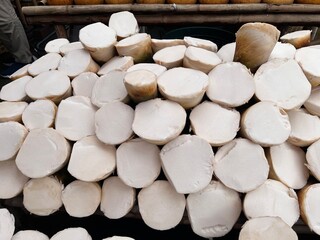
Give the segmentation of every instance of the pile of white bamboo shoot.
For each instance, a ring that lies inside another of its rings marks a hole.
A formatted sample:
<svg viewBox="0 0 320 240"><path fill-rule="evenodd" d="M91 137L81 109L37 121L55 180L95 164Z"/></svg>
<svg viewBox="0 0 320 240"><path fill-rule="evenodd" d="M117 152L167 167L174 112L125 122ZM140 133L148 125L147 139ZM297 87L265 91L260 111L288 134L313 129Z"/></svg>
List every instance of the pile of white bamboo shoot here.
<svg viewBox="0 0 320 240"><path fill-rule="evenodd" d="M98 208L107 218L118 219L126 216L136 203L144 223L155 230L167 230L177 226L186 212L193 231L198 235L207 238L224 236L231 230L243 211L248 220L242 228L239 239L298 239L291 227L301 217L313 232L320 235L319 220L320 184L315 182L320 180L320 46L307 46L311 32L303 31L280 37L277 27L262 23L247 23L236 32L236 41L218 49L212 41L190 37L170 40L152 39L148 33L140 33L136 18L130 12L118 12L110 18L109 26L102 23L94 23L80 29L79 42L70 43L65 39L55 39L46 45L47 54L13 74L11 83L3 87L0 93L0 158L0 199L13 198L22 192L24 207L32 214L46 216L59 210L63 206L71 217L85 217L94 214ZM64 166L75 180L67 185L55 176ZM51 239L68 239L70 233L59 233ZM0 236L4 230L0 223ZM1 216L0 221L8 221Z"/></svg>

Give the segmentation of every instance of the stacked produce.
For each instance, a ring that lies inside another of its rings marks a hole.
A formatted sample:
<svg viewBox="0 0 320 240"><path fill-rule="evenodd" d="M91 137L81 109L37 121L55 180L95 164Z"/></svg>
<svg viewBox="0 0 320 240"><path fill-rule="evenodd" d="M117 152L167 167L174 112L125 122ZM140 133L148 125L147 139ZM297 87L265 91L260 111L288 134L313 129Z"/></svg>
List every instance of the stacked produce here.
<svg viewBox="0 0 320 240"><path fill-rule="evenodd" d="M102 23L94 23L81 29L79 36L80 42L70 43L62 39L53 40L46 45L47 54L12 75L12 82L1 89L0 118L0 179L3 183L0 188L0 199L11 199L23 192L23 205L30 213L43 216L56 212L63 206L71 217L84 217L94 214L98 208L107 218L116 219L126 216L134 205L138 205L142 219L149 227L159 230L171 229L180 223L185 212L195 233L205 238L219 237L229 233L243 211L248 220L241 231L239 239L276 239L279 233L285 239L298 239L291 228L301 216L312 231L319 235L317 206L319 186L311 182L320 179L320 64L320 47L313 46L296 49L292 42L305 42L305 32L282 38L291 43L278 43L280 33L274 26L262 23L247 23L236 34L236 42L228 44L219 49L211 41L189 37L182 40L167 40L151 39L150 34L138 32L138 23L130 12L121 12L113 15L108 26ZM79 239L91 239L85 231L70 230L55 234L52 239L68 239L69 235L79 234ZM9 228L4 233L0 223L0 233L12 236L13 232ZM9 222L10 218L2 213L0 221ZM271 229L266 236L264 225Z"/></svg>

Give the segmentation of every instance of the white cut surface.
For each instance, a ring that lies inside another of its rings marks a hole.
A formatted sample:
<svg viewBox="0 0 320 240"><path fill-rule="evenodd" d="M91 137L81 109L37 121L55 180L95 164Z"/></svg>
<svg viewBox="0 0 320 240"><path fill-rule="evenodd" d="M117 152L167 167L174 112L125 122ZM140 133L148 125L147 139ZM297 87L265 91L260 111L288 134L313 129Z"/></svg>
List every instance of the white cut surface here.
<svg viewBox="0 0 320 240"><path fill-rule="evenodd" d="M303 147L311 145L311 144L319 139L320 139L320 117L309 114L306 110L301 108L301 109L292 110L288 112L289 119L290 123L292 129L288 141L293 144L297 146Z"/></svg>
<svg viewBox="0 0 320 240"><path fill-rule="evenodd" d="M154 63L140 63L136 64L127 69L127 73L128 72L139 70L145 70L153 72L157 77L158 77L167 70L167 68L158 64Z"/></svg>
<svg viewBox="0 0 320 240"><path fill-rule="evenodd" d="M0 161L0 182L2 183L0 186L0 199L9 199L14 197L21 193L25 184L29 179L29 178L22 174L19 169L18 169L14 160L9 160L5 161Z"/></svg>
<svg viewBox="0 0 320 240"><path fill-rule="evenodd" d="M158 77L157 81L159 90L162 95L168 99L177 102L185 108L190 108L195 106L200 103L207 89L208 85L208 76L204 73L198 70L191 69L182 67L174 68L168 70Z"/></svg>
<svg viewBox="0 0 320 240"><path fill-rule="evenodd" d="M116 148L113 146L104 144L97 139L96 136L88 136L90 137L85 137L76 142L73 147L68 166L68 171L71 175L80 180L90 182L94 182L99 181L107 177L115 170L116 164Z"/></svg>
<svg viewBox="0 0 320 240"><path fill-rule="evenodd" d="M139 32L139 28L138 23L135 17L131 12L125 11L122 11L111 14L111 15L109 19L108 26L113 29L114 29L116 33L119 38L125 38L138 33Z"/></svg>
<svg viewBox="0 0 320 240"><path fill-rule="evenodd" d="M94 135L95 133L95 128L94 123L95 119L96 107L93 105L88 97L78 96L73 96L61 101L59 106L56 117L55 126L56 130L62 134L66 138L72 141L76 141L84 137Z"/></svg>
<svg viewBox="0 0 320 240"><path fill-rule="evenodd" d="M71 84L73 89L73 95L78 96L83 96L91 98L92 92L92 90L96 82L99 78L95 73L89 72L85 72L80 74L72 80Z"/></svg>
<svg viewBox="0 0 320 240"><path fill-rule="evenodd" d="M13 102L3 101L5 102L0 102L0 123L11 121L14 121L21 122L22 115L25 109L28 105L28 103L26 102L21 101L17 102Z"/></svg>
<svg viewBox="0 0 320 240"><path fill-rule="evenodd" d="M183 64L183 60L186 50L186 46L184 45L178 45L176 46L166 47L156 52L153 56L153 58L154 62L160 65L164 66L169 69L172 68L177 67L181 67Z"/></svg>
<svg viewBox="0 0 320 240"><path fill-rule="evenodd" d="M52 128L44 128L42 129L35 129L30 131L22 145L18 154L16 158L16 162L17 166L22 173L27 176L31 178L39 178L43 177L48 176L56 172L66 165L70 155L71 148L69 142L58 132Z"/></svg>
<svg viewBox="0 0 320 240"><path fill-rule="evenodd" d="M146 187L150 185L156 180L160 173L161 169L160 151L159 147L153 144L147 142L139 138L137 138L121 144L117 149L116 155L117 163L117 173L120 179L127 185L136 188L142 188Z"/></svg>
<svg viewBox="0 0 320 240"><path fill-rule="evenodd" d="M25 126L30 130L38 128L48 128L53 126L57 109L57 106L50 100L44 99L42 100L36 100L35 102L31 102L26 108L22 115L22 121Z"/></svg>
<svg viewBox="0 0 320 240"><path fill-rule="evenodd" d="M133 238L121 236L112 236L114 237L110 237L102 239L103 240L135 240Z"/></svg>
<svg viewBox="0 0 320 240"><path fill-rule="evenodd" d="M311 30L300 30L296 31L293 32L289 33L288 33L282 36L281 37L280 39L282 40L286 40L298 38L303 36L307 36L311 34Z"/></svg>
<svg viewBox="0 0 320 240"><path fill-rule="evenodd" d="M226 44L219 49L217 53L220 58L221 58L223 62L233 62L234 56L235 54L236 42L234 42Z"/></svg>
<svg viewBox="0 0 320 240"><path fill-rule="evenodd" d="M228 187L235 190L239 192L248 192L254 190L266 181L268 177L269 170L269 166L262 147L244 138L238 138L234 140L218 149L214 159L214 173L221 182Z"/></svg>
<svg viewBox="0 0 320 240"><path fill-rule="evenodd" d="M5 208L1 208L0 211L0 239L3 240L11 240L15 230L15 220L14 215L13 215Z"/></svg>
<svg viewBox="0 0 320 240"><path fill-rule="evenodd" d="M63 188L63 184L53 177L45 177L43 178L38 178L29 180L24 187L23 192L23 204L26 209L31 213L40 216L47 216L59 210L62 205L62 201L61 197Z"/></svg>
<svg viewBox="0 0 320 240"><path fill-rule="evenodd" d="M71 51L80 49L84 49L84 48L83 44L79 41L75 41L77 42L73 42L62 45L59 50L62 56L63 56L67 53Z"/></svg>
<svg viewBox="0 0 320 240"><path fill-rule="evenodd" d="M169 47L181 45L185 45L185 44L184 40L180 39L153 39L155 38L151 39L152 45L152 49L154 54L155 53L164 48Z"/></svg>
<svg viewBox="0 0 320 240"><path fill-rule="evenodd" d="M25 93L25 88L26 84L33 78L30 76L24 76L9 83L5 85L1 88L0 95L0 99L4 100L5 101L22 101L26 100L27 96L26 91Z"/></svg>
<svg viewBox="0 0 320 240"><path fill-rule="evenodd" d="M217 46L215 43L209 40L198 38L187 36L183 38L185 39L184 40L185 44L187 47L192 46L208 50L213 52L217 52L218 47Z"/></svg>
<svg viewBox="0 0 320 240"><path fill-rule="evenodd" d="M275 103L269 102L258 102L247 109L242 116L241 123L241 129L246 137L254 142L259 144L263 146L268 146L277 145L282 143L286 141L291 133L291 126L288 115L284 110L278 107Z"/></svg>
<svg viewBox="0 0 320 240"><path fill-rule="evenodd" d="M84 72L97 72L99 69L99 65L93 61L88 51L84 49L79 49L77 50L71 51L65 54L62 58L58 67L58 70L65 73L66 74L71 78L73 78Z"/></svg>
<svg viewBox="0 0 320 240"><path fill-rule="evenodd" d="M287 224L291 227L296 223L300 215L298 199L297 195L293 189L289 188L280 182L275 180L268 179L266 182L256 189L246 194L243 204L243 209L245 214L248 219L253 219L253 218L269 216L274 217L279 217Z"/></svg>
<svg viewBox="0 0 320 240"><path fill-rule="evenodd" d="M178 193L187 194L197 192L205 188L210 182L212 178L214 155L211 145L205 140L195 135L180 135L180 136L169 142L161 149L160 156L163 170L168 180L174 187Z"/></svg>
<svg viewBox="0 0 320 240"><path fill-rule="evenodd" d="M133 131L141 138L151 143L162 145L165 144L180 135L180 134L184 128L186 121L186 111L177 103L167 100L162 100L159 98L140 103L136 106L134 118L132 126Z"/></svg>
<svg viewBox="0 0 320 240"><path fill-rule="evenodd" d="M238 62L226 62L217 66L208 74L209 78L209 84L206 93L209 99L212 101L227 107L237 107L242 105L246 103L251 99L254 94L255 90L255 86L252 75L248 69L242 64Z"/></svg>
<svg viewBox="0 0 320 240"><path fill-rule="evenodd" d="M190 194L187 198L187 210L190 223L193 231L198 235L205 238L221 237L230 232L240 215L242 208L241 200L237 192L228 188L218 181L211 181L207 187L199 192Z"/></svg>
<svg viewBox="0 0 320 240"><path fill-rule="evenodd" d="M86 229L80 227L76 227L74 228L68 228L60 231L53 235L50 239L51 240L68 240L72 239L81 240L92 240L92 238Z"/></svg>
<svg viewBox="0 0 320 240"><path fill-rule="evenodd" d="M61 59L62 58L60 54L56 53L47 53L47 54L41 57L32 63L28 68L28 73L32 76L36 76L43 72L47 72L48 71L57 69Z"/></svg>
<svg viewBox="0 0 320 240"><path fill-rule="evenodd" d="M67 213L71 216L80 218L89 216L95 213L101 201L101 186L97 183L93 183L76 180L67 185L62 192L62 201Z"/></svg>
<svg viewBox="0 0 320 240"><path fill-rule="evenodd" d="M310 97L305 101L304 106L311 114L316 115L320 117L320 86L318 86L312 89Z"/></svg>
<svg viewBox="0 0 320 240"><path fill-rule="evenodd" d="M58 38L53 40L52 40L48 42L45 46L45 49L44 50L48 53L60 53L60 47L66 44L69 44L69 40L65 38Z"/></svg>
<svg viewBox="0 0 320 240"><path fill-rule="evenodd" d="M10 78L11 80L15 80L25 76L28 76L29 75L28 70L28 69L31 64L26 64L26 65L22 67L16 71L11 75L10 74Z"/></svg>
<svg viewBox="0 0 320 240"><path fill-rule="evenodd" d="M103 106L96 112L95 117L95 131L97 138L101 141L106 144L111 144L116 145L126 141L133 135L132 125L134 117L134 110L128 105L121 102L115 102L109 103Z"/></svg>
<svg viewBox="0 0 320 240"><path fill-rule="evenodd" d="M183 61L183 66L201 71L205 73L209 73L212 69L222 62L220 58L216 53L209 50L198 47L190 46L186 49L185 55Z"/></svg>
<svg viewBox="0 0 320 240"><path fill-rule="evenodd" d="M297 233L280 218L278 217L271 217L265 216L267 217L260 217L251 219L245 222L240 232L239 236L239 240L262 240L279 239L294 240L298 240Z"/></svg>
<svg viewBox="0 0 320 240"><path fill-rule="evenodd" d="M309 97L311 93L311 85L296 61L292 59L274 59L260 66L254 76L254 80L256 89L255 94L257 98L261 101L270 101L276 103L280 107L286 110L290 110L292 109L301 107L303 104Z"/></svg>
<svg viewBox="0 0 320 240"><path fill-rule="evenodd" d="M280 181L290 188L296 189L300 189L304 187L307 183L309 176L309 171L307 167L306 159L306 155L302 149L287 142L279 145L270 147L268 159L271 166L275 175L275 179Z"/></svg>
<svg viewBox="0 0 320 240"><path fill-rule="evenodd" d="M269 57L269 61L273 59L294 59L296 51L296 49L293 45L289 43L285 43L277 42Z"/></svg>
<svg viewBox="0 0 320 240"><path fill-rule="evenodd" d="M320 85L320 71L319 64L320 52L320 48L318 48L310 46L311 47L304 47L297 50L295 55L295 59L299 64L306 75L308 79L313 86L317 86Z"/></svg>
<svg viewBox="0 0 320 240"><path fill-rule="evenodd" d="M114 70L122 71L126 71L129 68L134 65L133 58L130 56L116 56L112 58L104 64L102 65L97 74L101 76L102 75L104 75Z"/></svg>
<svg viewBox="0 0 320 240"><path fill-rule="evenodd" d="M194 133L198 136L206 140L213 146L220 146L225 144L229 142L234 139L239 129L240 121L240 113L234 109L228 109L221 106L215 103L207 101L204 101L191 110L189 118L191 123L191 127Z"/></svg>
<svg viewBox="0 0 320 240"><path fill-rule="evenodd" d="M10 122L6 122L0 123L0 161L4 161L12 159L18 152L26 137L28 133L27 129L21 124L13 121L8 121Z"/></svg>
<svg viewBox="0 0 320 240"><path fill-rule="evenodd" d="M35 230L22 230L14 234L11 240L49 240L49 237L43 233Z"/></svg>
<svg viewBox="0 0 320 240"><path fill-rule="evenodd" d="M303 193L299 196L300 202L300 206L301 212L304 217L303 219L310 229L312 231L318 235L320 235L320 228L319 224L320 218L318 214L317 214L320 210L320 208L318 203L320 200L320 185L318 182L317 184L313 184L307 187Z"/></svg>
<svg viewBox="0 0 320 240"><path fill-rule="evenodd" d="M280 37L280 39L282 42L286 42L291 44L297 48L297 49L305 46L308 45L311 39L311 30L296 30L298 31L291 32L284 35Z"/></svg>
<svg viewBox="0 0 320 240"><path fill-rule="evenodd" d="M56 70L50 70L52 71L47 71L40 74L29 81L26 85L25 90L28 96L34 100L47 98L54 101L57 99L61 99L69 90L71 86L69 77L64 73L60 71Z"/></svg>
<svg viewBox="0 0 320 240"><path fill-rule="evenodd" d="M312 144L307 148L306 157L307 162L307 166L311 173L316 179L320 181L320 140L318 140Z"/></svg>
<svg viewBox="0 0 320 240"><path fill-rule="evenodd" d="M179 224L182 219L185 208L186 202L185 196L176 192L169 182L164 180L158 180L151 185L141 190L138 195L138 204L140 213L145 224L151 228L158 230L167 230L173 228Z"/></svg>
<svg viewBox="0 0 320 240"><path fill-rule="evenodd" d="M102 188L102 197L100 206L100 210L104 213L104 215L110 219L118 219L123 217L130 212L134 205L136 197L135 189L124 184L119 177L113 176L104 180Z"/></svg>
<svg viewBox="0 0 320 240"><path fill-rule="evenodd" d="M125 87L124 82L125 71L112 71L100 77L96 82L92 90L91 100L93 104L97 106L97 107L101 107L105 104L107 103L116 102L120 101L125 102L128 100L128 94Z"/></svg>

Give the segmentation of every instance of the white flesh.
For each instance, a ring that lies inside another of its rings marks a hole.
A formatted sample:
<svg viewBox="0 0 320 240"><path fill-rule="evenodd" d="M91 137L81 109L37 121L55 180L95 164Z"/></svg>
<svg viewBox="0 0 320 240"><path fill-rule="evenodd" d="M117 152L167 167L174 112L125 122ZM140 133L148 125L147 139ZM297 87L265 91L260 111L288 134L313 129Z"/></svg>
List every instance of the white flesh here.
<svg viewBox="0 0 320 240"><path fill-rule="evenodd" d="M305 46L310 42L311 34L311 30L298 30L281 36L280 40L283 42L289 43L296 47L296 48L300 48Z"/></svg>
<svg viewBox="0 0 320 240"><path fill-rule="evenodd" d="M180 135L180 134L184 128L186 121L186 113L184 109L177 103L167 100L162 100L159 98L140 103L136 106L135 111L134 120L132 126L133 132L143 139L154 144L163 145Z"/></svg>
<svg viewBox="0 0 320 240"><path fill-rule="evenodd" d="M279 180L287 186L294 189L300 189L304 187L307 183L309 176L309 171L307 167L306 159L306 155L302 149L287 142L280 145L270 147L267 155L268 159L271 169L271 177L276 180Z"/></svg>
<svg viewBox="0 0 320 240"><path fill-rule="evenodd" d="M48 128L53 126L54 124L57 107L51 100L44 99L42 100L37 100L34 102L32 102L27 106L22 115L22 120L24 125L30 130L37 128Z"/></svg>
<svg viewBox="0 0 320 240"><path fill-rule="evenodd" d="M2 183L0 186L0 199L9 199L14 197L21 193L25 184L29 179L29 178L23 175L17 167L15 161L13 160L10 160L6 161L0 161L0 182Z"/></svg>
<svg viewBox="0 0 320 240"><path fill-rule="evenodd" d="M73 95L76 96L83 96L91 98L92 90L94 86L94 85L99 78L95 73L89 72L85 72L83 73L82 73L73 79L71 83L73 90Z"/></svg>
<svg viewBox="0 0 320 240"><path fill-rule="evenodd" d="M311 173L316 179L320 180L320 139L312 144L307 148L306 157L307 162L307 166Z"/></svg>
<svg viewBox="0 0 320 240"><path fill-rule="evenodd" d="M88 97L78 96L73 96L61 101L61 102L58 108L55 123L56 130L62 134L66 138L72 141L76 141L84 137L94 135L95 131L94 120L96 111L96 107L93 105Z"/></svg>
<svg viewBox="0 0 320 240"><path fill-rule="evenodd" d="M115 49L114 44L115 46L117 40L116 33L113 29L100 22L96 22L98 23L93 23L86 26L79 30L79 38L84 47L90 51L90 53L94 60L105 63L115 55Z"/></svg>
<svg viewBox="0 0 320 240"><path fill-rule="evenodd" d="M305 101L304 106L311 114L316 115L320 117L320 86L319 86L312 89L310 97Z"/></svg>
<svg viewBox="0 0 320 240"><path fill-rule="evenodd" d="M208 76L204 73L198 70L190 69L182 67L170 69L162 74L157 80L160 93L165 97L170 100L177 102L185 108L191 108L195 106L200 103L207 89L208 85Z"/></svg>
<svg viewBox="0 0 320 240"><path fill-rule="evenodd" d="M118 56L112 57L109 61L102 65L97 74L100 75L104 75L114 70L122 71L126 71L129 68L134 65L133 58L129 56L122 56L124 57Z"/></svg>
<svg viewBox="0 0 320 240"><path fill-rule="evenodd" d="M14 235L11 240L49 240L49 237L43 233L35 230L21 230Z"/></svg>
<svg viewBox="0 0 320 240"><path fill-rule="evenodd" d="M165 174L170 183L173 185L177 192L185 194L197 192L205 188L210 182L212 178L214 155L212 148L207 141L194 135L181 135L165 145L161 150L160 155L162 167Z"/></svg>
<svg viewBox="0 0 320 240"><path fill-rule="evenodd" d="M220 58L221 58L223 62L233 62L235 51L236 46L236 42L232 42L232 43L225 44L225 45L221 47L217 53Z"/></svg>
<svg viewBox="0 0 320 240"><path fill-rule="evenodd" d="M11 240L15 230L15 220L14 215L10 214L10 212L5 208L1 208L0 211L0 239L3 240Z"/></svg>
<svg viewBox="0 0 320 240"><path fill-rule="evenodd" d="M66 44L69 44L69 40L65 38L58 38L53 40L52 40L48 42L45 46L45 49L44 50L48 53L60 53L60 47Z"/></svg>
<svg viewBox="0 0 320 240"><path fill-rule="evenodd" d="M245 224L243 225L239 235L239 240L264 240L277 239L294 240L298 240L297 233L280 218L278 217L271 217L265 216L267 217L262 217L251 219L245 222Z"/></svg>
<svg viewBox="0 0 320 240"><path fill-rule="evenodd" d="M70 159L68 166L68 172L73 176L78 179L83 181L94 182L99 181L103 179L112 174L115 169L116 165L116 148L113 146L104 144L97 139L96 136L88 136L90 137L85 137L75 143L73 147Z"/></svg>
<svg viewBox="0 0 320 240"><path fill-rule="evenodd" d="M68 76L64 73L56 70L47 71L40 74L29 81L26 85L25 91L30 98L34 100L41 99L45 99L43 98L49 99L55 102L55 103L59 103L64 96L70 91L71 87L70 80Z"/></svg>
<svg viewBox="0 0 320 240"><path fill-rule="evenodd" d="M110 237L102 239L103 240L135 240L133 238L120 236L112 236L114 237Z"/></svg>
<svg viewBox="0 0 320 240"><path fill-rule="evenodd" d="M143 189L139 192L138 199L139 210L143 220L145 224L151 228L158 230L167 230L173 228L179 224L183 216L184 211L186 203L185 196L176 192L174 188L172 187L168 181L158 180L151 185Z"/></svg>
<svg viewBox="0 0 320 240"><path fill-rule="evenodd" d="M13 80L15 80L25 76L28 76L29 75L28 70L28 69L31 64L27 64L16 71L11 75L10 74L10 79Z"/></svg>
<svg viewBox="0 0 320 240"><path fill-rule="evenodd" d="M207 101L205 101L193 108L189 116L191 124L191 128L196 135L206 140L213 146L220 146L229 142L234 139L239 129L240 119L240 113L234 109L230 109L224 108L217 104Z"/></svg>
<svg viewBox="0 0 320 240"><path fill-rule="evenodd" d="M27 100L27 95L25 91L25 87L28 82L33 78L29 76L24 76L3 86L1 89L0 94L0 99L4 100L5 101L22 101Z"/></svg>
<svg viewBox="0 0 320 240"><path fill-rule="evenodd" d="M152 63L138 63L140 64L136 64L127 69L127 73L128 72L139 70L145 70L153 72L157 77L158 77L167 70L167 68L158 64Z"/></svg>
<svg viewBox="0 0 320 240"><path fill-rule="evenodd" d="M240 215L242 208L241 200L237 192L228 188L218 181L211 181L209 185L206 188L199 192L190 194L187 198L187 208L189 220L193 231L198 235L205 238L220 237L226 235L233 227Z"/></svg>
<svg viewBox="0 0 320 240"><path fill-rule="evenodd" d="M301 108L301 109L292 110L288 112L289 119L291 126L292 129L289 138L289 142L297 146L303 147L311 145L311 144L319 139L320 139L320 120L318 116L316 116L309 114L306 110Z"/></svg>
<svg viewBox="0 0 320 240"><path fill-rule="evenodd" d="M184 40L180 39L152 39L152 47L153 53L155 53L164 48L169 47L181 45L185 45L185 44Z"/></svg>
<svg viewBox="0 0 320 240"><path fill-rule="evenodd" d="M216 53L218 48L216 44L209 40L202 39L193 37L186 36L185 38L184 36L184 42L187 47L192 46L208 50Z"/></svg>
<svg viewBox="0 0 320 240"><path fill-rule="evenodd" d="M28 103L22 101L20 102L11 102L3 101L5 102L0 102L0 123L4 122L13 121L21 122L22 118L22 115L25 109L28 105Z"/></svg>
<svg viewBox="0 0 320 240"><path fill-rule="evenodd" d="M97 106L97 107L101 107L105 104L115 102L121 101L123 102L127 102L128 98L128 94L125 87L124 82L124 80L125 72L121 71L112 71L107 74L100 77L96 82L92 90L91 100L93 104Z"/></svg>
<svg viewBox="0 0 320 240"><path fill-rule="evenodd" d="M86 229L79 227L75 228L68 228L61 231L60 231L51 237L50 240L69 240L73 239L80 240L92 240L91 236L89 234Z"/></svg>
<svg viewBox="0 0 320 240"><path fill-rule="evenodd" d="M288 115L284 110L278 107L275 103L269 102L258 102L247 109L242 116L241 123L241 130L245 136L254 142L259 144L263 146L269 146L276 145L280 144L284 142L288 139L291 132L291 126Z"/></svg>
<svg viewBox="0 0 320 240"><path fill-rule="evenodd" d="M67 53L71 51L80 49L84 49L84 48L83 44L79 41L76 42L68 43L61 46L59 50L62 56L63 56Z"/></svg>
<svg viewBox="0 0 320 240"><path fill-rule="evenodd" d="M102 197L100 206L100 210L104 213L104 215L110 219L118 219L123 217L130 212L133 207L135 202L136 194L135 189L124 184L119 177L114 176L108 178L103 182L102 191Z"/></svg>
<svg viewBox="0 0 320 240"><path fill-rule="evenodd" d="M210 100L219 104L229 107L237 107L242 105L248 102L253 96L255 91L255 87L252 74L250 72L245 66L240 63L236 62L227 62L221 64L217 66L208 74L209 78L209 84L206 93Z"/></svg>
<svg viewBox="0 0 320 240"><path fill-rule="evenodd" d="M90 54L87 50L83 49L81 49L77 50L71 51L65 54L62 58L58 67L58 70L65 73L66 74L71 78L73 78L84 72L94 72L94 73L98 72L99 68L100 68L98 64L94 62L90 55Z"/></svg>
<svg viewBox="0 0 320 240"><path fill-rule="evenodd" d="M269 61L273 59L294 59L295 53L296 53L296 49L293 45L289 43L285 43L277 42L269 57Z"/></svg>
<svg viewBox="0 0 320 240"><path fill-rule="evenodd" d="M31 179L24 187L23 194L23 204L26 209L31 213L40 216L47 216L59 210L62 205L62 201L61 197L63 188L63 184L59 182L60 181L53 177L46 177L42 178Z"/></svg>
<svg viewBox="0 0 320 240"><path fill-rule="evenodd" d="M23 174L31 178L39 178L43 177L48 176L56 172L66 165L70 155L71 148L69 142L60 134L55 130L51 128L45 128L41 129L35 129L30 131L22 145L16 159L16 163L18 168Z"/></svg>
<svg viewBox="0 0 320 240"><path fill-rule="evenodd" d="M62 192L62 201L67 213L71 216L80 218L89 216L95 213L101 201L101 186L97 183L92 183L76 180L66 186Z"/></svg>
<svg viewBox="0 0 320 240"><path fill-rule="evenodd" d="M274 59L260 66L254 76L254 80L256 89L255 96L261 101L270 101L276 103L280 107L286 110L290 110L292 109L301 107L303 104L309 97L311 93L311 85L296 61L292 59Z"/></svg>
<svg viewBox="0 0 320 240"><path fill-rule="evenodd" d="M116 31L118 38L125 38L138 33L139 32L139 28L138 23L135 17L131 12L125 11L115 13L111 14L110 18L109 19L108 26Z"/></svg>
<svg viewBox="0 0 320 240"><path fill-rule="evenodd" d="M183 66L201 71L205 73L209 73L212 69L222 62L222 61L216 53L202 48L191 46L189 46L186 51L185 54L183 61Z"/></svg>
<svg viewBox="0 0 320 240"><path fill-rule="evenodd" d="M180 67L183 65L183 61L186 50L187 49L185 45L176 45L178 46L167 47L160 50L153 55L153 58L154 62L165 67L169 69L171 68Z"/></svg>
<svg viewBox="0 0 320 240"><path fill-rule="evenodd" d="M254 190L266 181L268 177L269 170L269 166L262 147L261 146L243 138L238 138L234 140L218 149L214 159L214 172L217 177L224 184L228 187L233 189L239 192L248 192Z"/></svg>
<svg viewBox="0 0 320 240"><path fill-rule="evenodd" d="M43 72L47 72L48 71L57 69L61 59L62 58L60 54L56 53L47 53L47 54L41 57L32 63L28 68L28 73L32 76L36 76Z"/></svg>
<svg viewBox="0 0 320 240"><path fill-rule="evenodd" d="M124 142L130 138L133 134L132 125L134 117L134 110L130 106L125 104L121 102L110 103L106 104L97 111L95 115L95 131L97 138L101 141L106 144L111 144L115 145L120 144Z"/></svg>
<svg viewBox="0 0 320 240"><path fill-rule="evenodd" d="M27 129L21 124L13 121L8 122L0 123L0 161L4 161L12 159L17 153L18 152L26 137L28 133Z"/></svg>
<svg viewBox="0 0 320 240"><path fill-rule="evenodd" d="M150 185L156 180L159 175L161 170L160 149L155 145L147 142L141 139L137 138L126 142L122 144L118 147L116 156L117 162L117 173L120 179L127 185L136 188L142 188L146 187Z"/></svg>
<svg viewBox="0 0 320 240"><path fill-rule="evenodd" d="M268 179L266 182L256 189L246 194L243 204L244 212L247 218L249 219L268 216L275 217L280 217L287 224L291 227L296 223L300 215L298 199L297 195L293 189L287 187L279 181Z"/></svg>

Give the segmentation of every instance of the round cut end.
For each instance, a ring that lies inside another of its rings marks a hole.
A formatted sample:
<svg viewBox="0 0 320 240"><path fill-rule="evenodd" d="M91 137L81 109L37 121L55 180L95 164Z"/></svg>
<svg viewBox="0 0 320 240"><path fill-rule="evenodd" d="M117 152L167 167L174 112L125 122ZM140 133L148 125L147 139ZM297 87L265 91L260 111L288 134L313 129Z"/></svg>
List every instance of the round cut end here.
<svg viewBox="0 0 320 240"><path fill-rule="evenodd" d="M24 102L8 102L4 101L6 102L0 102L0 123L11 121L14 121L21 122L23 112L28 105L28 103Z"/></svg>
<svg viewBox="0 0 320 240"><path fill-rule="evenodd" d="M45 46L45 50L47 53L51 52L56 53L60 53L60 47L66 44L69 44L69 40L65 38L59 38L52 40L48 42Z"/></svg>
<svg viewBox="0 0 320 240"><path fill-rule="evenodd" d="M52 236L50 240L68 240L72 239L83 240L92 240L91 236L89 234L86 229L78 227L79 228L71 228L65 229L59 232Z"/></svg>
<svg viewBox="0 0 320 240"><path fill-rule="evenodd" d="M277 42L269 57L269 59L268 61L275 59L294 59L296 51L296 49L293 45L289 43L285 43Z"/></svg>
<svg viewBox="0 0 320 240"><path fill-rule="evenodd" d="M0 99L4 100L5 101L22 101L26 100L27 96L25 89L26 84L33 78L29 76L24 76L3 86L1 89L0 94Z"/></svg>
<svg viewBox="0 0 320 240"><path fill-rule="evenodd" d="M217 53L220 58L221 58L223 62L233 62L234 57L235 53L236 46L236 42L231 42L233 43L229 43L221 47Z"/></svg>
<svg viewBox="0 0 320 240"><path fill-rule="evenodd" d="M109 27L115 30L118 37L121 38L125 38L135 34L139 32L139 27L136 19L135 16L131 13L127 11L122 11L120 12L114 13L110 16L109 23L108 22Z"/></svg>
<svg viewBox="0 0 320 240"><path fill-rule="evenodd" d="M41 57L32 63L28 68L28 73L32 76L36 76L43 72L45 72L57 69L61 59L62 58L60 54L56 53L47 53L47 54Z"/></svg>
<svg viewBox="0 0 320 240"><path fill-rule="evenodd" d="M13 236L11 240L49 240L49 237L46 235L38 231L32 230L23 230L18 232Z"/></svg>
<svg viewBox="0 0 320 240"><path fill-rule="evenodd" d="M167 68L158 64L152 63L139 63L130 67L127 71L128 72L139 70L146 70L152 72L158 77L167 70Z"/></svg>
<svg viewBox="0 0 320 240"><path fill-rule="evenodd" d="M104 75L110 72L115 70L120 71L125 71L129 68L134 65L133 58L130 56L122 56L124 57L118 56L116 56L114 57L104 64L102 65L97 74L100 75Z"/></svg>
<svg viewBox="0 0 320 240"><path fill-rule="evenodd" d="M320 180L320 140L318 140L309 146L306 153L307 166L310 171L315 178L319 180Z"/></svg>
<svg viewBox="0 0 320 240"><path fill-rule="evenodd" d="M92 90L96 82L99 78L95 73L90 72L86 72L84 73L83 73L74 78L71 83L73 90L73 95L78 96L83 96L91 98L92 92Z"/></svg>
<svg viewBox="0 0 320 240"><path fill-rule="evenodd" d="M192 46L208 50L213 52L217 52L217 45L211 41L203 39L192 37L187 36L183 38L186 46Z"/></svg>
<svg viewBox="0 0 320 240"><path fill-rule="evenodd" d="M5 208L1 208L0 211L0 239L6 240L10 240L12 237L14 233L15 229L15 219L13 215Z"/></svg>
<svg viewBox="0 0 320 240"><path fill-rule="evenodd" d="M179 46L173 46L164 48L156 52L153 56L153 58L154 62L163 66L164 66L169 69L170 68L179 67L183 65L183 61L186 50L186 46L182 45L177 45Z"/></svg>
<svg viewBox="0 0 320 240"><path fill-rule="evenodd" d="M319 86L312 89L310 97L308 98L304 104L304 106L311 114L316 115L320 117L320 86Z"/></svg>

